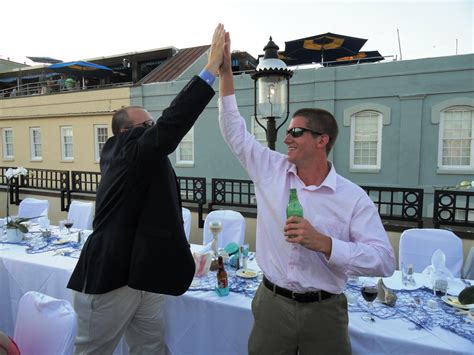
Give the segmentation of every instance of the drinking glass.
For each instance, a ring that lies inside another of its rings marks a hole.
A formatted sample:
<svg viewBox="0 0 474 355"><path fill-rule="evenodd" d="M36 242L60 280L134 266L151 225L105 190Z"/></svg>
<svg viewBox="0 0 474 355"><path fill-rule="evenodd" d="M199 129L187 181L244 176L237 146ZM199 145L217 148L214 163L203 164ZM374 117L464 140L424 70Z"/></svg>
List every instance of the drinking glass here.
<svg viewBox="0 0 474 355"><path fill-rule="evenodd" d="M222 230L222 222L219 220L211 220L209 223L209 229L213 236L213 240L211 246L214 256L216 260L218 256L218 236L219 234Z"/></svg>
<svg viewBox="0 0 474 355"><path fill-rule="evenodd" d="M362 318L364 321L368 321L375 322L375 318L372 316L372 312L373 302L377 297L378 293L378 288L376 282L373 280L365 280L361 288L361 293L364 299L367 303L368 313L368 315L363 315Z"/></svg>
<svg viewBox="0 0 474 355"><path fill-rule="evenodd" d="M240 248L240 254L241 260L240 265L243 270L246 270L247 268L248 260L249 248L249 244L243 244Z"/></svg>
<svg viewBox="0 0 474 355"><path fill-rule="evenodd" d="M64 226L67 230L67 234L69 240L70 238L70 230L74 223L73 221L69 220L65 220L64 222Z"/></svg>

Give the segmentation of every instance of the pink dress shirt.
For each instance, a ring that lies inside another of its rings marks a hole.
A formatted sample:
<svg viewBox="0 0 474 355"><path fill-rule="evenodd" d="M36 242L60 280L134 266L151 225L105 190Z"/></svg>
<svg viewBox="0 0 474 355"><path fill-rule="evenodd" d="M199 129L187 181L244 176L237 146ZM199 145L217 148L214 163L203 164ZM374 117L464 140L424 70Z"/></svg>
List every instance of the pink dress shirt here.
<svg viewBox="0 0 474 355"><path fill-rule="evenodd" d="M257 262L268 279L279 286L298 292L322 290L337 294L343 292L348 275L381 276L391 276L395 267L395 260L393 250L374 204L364 191L357 185L337 174L332 163L329 174L320 186L306 186L298 176L295 165L287 161L287 156L263 146L247 131L245 121L238 111L235 95L219 98L219 125L224 138L254 183L258 208L257 215L256 240ZM286 219L286 206L289 201L289 188L296 188L300 202L303 206L304 216L316 230L332 238L332 250L329 260L321 253L310 250L300 245L286 242L283 230Z"/></svg>

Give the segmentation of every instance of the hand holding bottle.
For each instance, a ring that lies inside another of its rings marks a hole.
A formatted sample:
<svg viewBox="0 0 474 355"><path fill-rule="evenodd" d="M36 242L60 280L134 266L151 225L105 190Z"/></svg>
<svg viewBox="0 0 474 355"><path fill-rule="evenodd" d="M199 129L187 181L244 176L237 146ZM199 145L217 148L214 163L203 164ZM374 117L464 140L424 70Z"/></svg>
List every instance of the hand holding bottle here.
<svg viewBox="0 0 474 355"><path fill-rule="evenodd" d="M292 243L299 244L308 249L315 251L324 253L327 259L329 259L332 249L332 239L329 237L317 231L306 219L299 217L293 217L288 218L284 227L284 233L287 242Z"/></svg>

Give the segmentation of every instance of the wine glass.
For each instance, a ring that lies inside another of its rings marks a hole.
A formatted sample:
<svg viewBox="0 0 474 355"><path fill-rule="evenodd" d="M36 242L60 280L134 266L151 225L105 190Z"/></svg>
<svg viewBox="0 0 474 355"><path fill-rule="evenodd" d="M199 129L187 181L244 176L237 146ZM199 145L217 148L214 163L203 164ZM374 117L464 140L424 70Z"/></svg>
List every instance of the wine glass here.
<svg viewBox="0 0 474 355"><path fill-rule="evenodd" d="M74 223L72 220L65 220L64 222L64 226L67 230L67 234L69 240L70 238L70 230Z"/></svg>
<svg viewBox="0 0 474 355"><path fill-rule="evenodd" d="M362 318L364 321L368 321L375 322L375 318L372 315L373 301L377 298L378 292L378 288L376 282L373 280L365 280L361 288L361 293L364 299L367 303L368 313L368 315L363 315Z"/></svg>
<svg viewBox="0 0 474 355"><path fill-rule="evenodd" d="M210 231L213 235L213 240L211 246L211 248L214 254L214 258L217 259L218 255L218 236L219 234L222 230L222 222L219 220L211 220L209 223L209 227Z"/></svg>

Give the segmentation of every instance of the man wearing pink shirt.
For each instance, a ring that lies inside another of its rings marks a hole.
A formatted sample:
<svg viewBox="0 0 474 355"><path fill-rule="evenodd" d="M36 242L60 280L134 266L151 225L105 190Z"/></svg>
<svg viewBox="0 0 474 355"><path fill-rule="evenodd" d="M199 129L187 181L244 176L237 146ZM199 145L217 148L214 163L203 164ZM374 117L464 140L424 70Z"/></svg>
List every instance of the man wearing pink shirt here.
<svg viewBox="0 0 474 355"><path fill-rule="evenodd" d="M219 123L223 137L254 183L258 206L256 239L257 261L265 276L252 303L254 325L249 340L249 354L351 354L348 326L347 301L343 293L348 275L389 276L393 273L395 265L394 253L374 204L361 188L336 173L334 166L327 158L338 134L337 122L329 112L319 109L302 109L295 112L284 141L288 148L288 155L272 151L258 143L246 128L245 121L239 113L234 93L233 78L230 61L230 39L227 33L224 62L220 69ZM285 208L288 202L290 188L296 188L305 218L295 217L286 218Z"/></svg>

